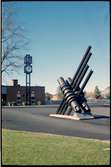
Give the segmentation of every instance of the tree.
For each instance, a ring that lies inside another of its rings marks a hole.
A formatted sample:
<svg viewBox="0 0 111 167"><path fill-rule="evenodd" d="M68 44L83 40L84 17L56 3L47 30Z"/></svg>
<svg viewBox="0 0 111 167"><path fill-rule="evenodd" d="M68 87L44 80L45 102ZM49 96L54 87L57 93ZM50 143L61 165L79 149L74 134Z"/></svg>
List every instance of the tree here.
<svg viewBox="0 0 111 167"><path fill-rule="evenodd" d="M22 56L21 52L29 42L28 43L28 39L22 34L24 34L24 30L23 27L19 26L15 21L14 17L16 16L13 9L12 4L3 3L2 8L2 32L1 30L2 36L2 57L1 62L2 68L1 72L4 73L11 74L11 72L15 71L22 66L23 66L23 54ZM16 19L17 21L17 18Z"/></svg>
<svg viewBox="0 0 111 167"><path fill-rule="evenodd" d="M94 93L95 98L97 99L101 97L101 92L98 87L99 86L95 86Z"/></svg>

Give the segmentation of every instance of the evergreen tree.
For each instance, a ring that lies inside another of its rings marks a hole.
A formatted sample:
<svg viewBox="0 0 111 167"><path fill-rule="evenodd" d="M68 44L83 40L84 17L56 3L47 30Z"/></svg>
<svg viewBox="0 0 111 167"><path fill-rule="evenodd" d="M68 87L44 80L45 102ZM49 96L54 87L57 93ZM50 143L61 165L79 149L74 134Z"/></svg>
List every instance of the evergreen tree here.
<svg viewBox="0 0 111 167"><path fill-rule="evenodd" d="M99 86L95 86L94 95L96 99L97 99L101 97L101 92L98 87Z"/></svg>

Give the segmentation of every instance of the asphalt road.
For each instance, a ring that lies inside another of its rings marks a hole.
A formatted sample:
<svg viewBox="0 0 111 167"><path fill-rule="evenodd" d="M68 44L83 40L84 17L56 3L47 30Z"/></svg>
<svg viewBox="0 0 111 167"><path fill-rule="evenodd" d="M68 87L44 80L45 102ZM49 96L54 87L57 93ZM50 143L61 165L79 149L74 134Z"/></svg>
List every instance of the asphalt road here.
<svg viewBox="0 0 111 167"><path fill-rule="evenodd" d="M104 140L110 140L110 108L108 107L92 107L91 109L93 114L96 115L96 119L88 120L69 120L58 118L50 117L49 114L55 114L57 109L57 106L41 106L39 107L3 107L2 110L2 128L4 128L16 130L28 131L37 132L41 132L55 134L70 136L75 136L80 137L97 139Z"/></svg>

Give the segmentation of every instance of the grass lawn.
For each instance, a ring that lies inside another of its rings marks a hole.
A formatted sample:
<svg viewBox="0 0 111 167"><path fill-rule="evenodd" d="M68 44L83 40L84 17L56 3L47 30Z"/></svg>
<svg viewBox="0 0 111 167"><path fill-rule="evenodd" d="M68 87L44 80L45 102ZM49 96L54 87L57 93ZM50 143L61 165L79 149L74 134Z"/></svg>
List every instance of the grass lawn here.
<svg viewBox="0 0 111 167"><path fill-rule="evenodd" d="M42 133L35 133L19 131L9 130L3 129L2 132L2 165L108 165L110 160L110 143L108 142L104 142L96 140L79 138L80 137L71 137L58 135L54 135Z"/></svg>

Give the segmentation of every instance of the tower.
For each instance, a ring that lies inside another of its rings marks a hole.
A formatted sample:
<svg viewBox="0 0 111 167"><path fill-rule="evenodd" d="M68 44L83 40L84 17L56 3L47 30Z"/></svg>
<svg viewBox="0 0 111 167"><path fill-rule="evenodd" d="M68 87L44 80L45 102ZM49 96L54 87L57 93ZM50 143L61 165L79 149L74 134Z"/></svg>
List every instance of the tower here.
<svg viewBox="0 0 111 167"><path fill-rule="evenodd" d="M31 54L26 54L26 56L24 58L24 72L26 75L26 105L31 105L31 79L32 67L31 63L32 65L32 56L29 55Z"/></svg>

